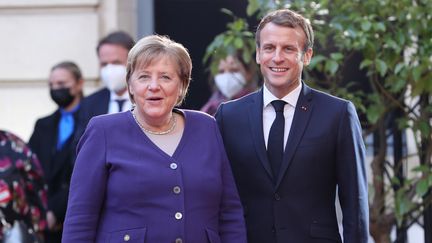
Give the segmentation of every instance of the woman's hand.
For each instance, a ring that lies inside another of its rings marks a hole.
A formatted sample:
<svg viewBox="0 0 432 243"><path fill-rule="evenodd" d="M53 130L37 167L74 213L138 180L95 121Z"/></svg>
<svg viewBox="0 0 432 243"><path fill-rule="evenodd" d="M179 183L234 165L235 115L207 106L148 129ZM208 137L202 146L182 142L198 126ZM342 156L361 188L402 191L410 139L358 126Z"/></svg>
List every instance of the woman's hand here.
<svg viewBox="0 0 432 243"><path fill-rule="evenodd" d="M52 231L57 228L56 225L57 222L55 214L51 211L47 211L47 216L46 214L48 229Z"/></svg>

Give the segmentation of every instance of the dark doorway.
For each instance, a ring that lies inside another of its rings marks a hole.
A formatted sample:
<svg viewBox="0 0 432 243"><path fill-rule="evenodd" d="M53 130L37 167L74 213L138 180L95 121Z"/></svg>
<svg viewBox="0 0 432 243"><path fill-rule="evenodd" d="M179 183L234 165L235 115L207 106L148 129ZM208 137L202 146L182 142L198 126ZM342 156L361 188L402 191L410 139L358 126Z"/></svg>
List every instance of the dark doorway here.
<svg viewBox="0 0 432 243"><path fill-rule="evenodd" d="M206 102L211 93L208 75L202 62L203 57L207 46L213 39L218 34L225 31L225 26L231 19L220 11L221 7L229 9L239 16L244 17L247 4L247 0L154 0L155 16L155 33L163 35L167 35L174 40L183 44L189 51L193 62L192 81L189 89L189 93L183 106L184 108L193 109L200 109L202 105Z"/></svg>

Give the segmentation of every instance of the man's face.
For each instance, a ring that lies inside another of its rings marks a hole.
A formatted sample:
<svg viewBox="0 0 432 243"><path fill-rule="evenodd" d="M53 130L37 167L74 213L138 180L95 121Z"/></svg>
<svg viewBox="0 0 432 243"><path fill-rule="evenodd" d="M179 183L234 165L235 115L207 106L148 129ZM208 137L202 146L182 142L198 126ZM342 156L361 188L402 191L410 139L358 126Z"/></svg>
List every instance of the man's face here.
<svg viewBox="0 0 432 243"><path fill-rule="evenodd" d="M305 34L301 28L292 28L280 26L272 23L269 23L264 26L260 33L260 47L257 47L256 56L256 60L260 67L261 72L264 78L264 83L266 86L276 97L281 98L288 94L299 85L303 68L304 65L308 65L312 56L312 49L310 48L305 51L304 52Z"/></svg>
<svg viewBox="0 0 432 243"><path fill-rule="evenodd" d="M119 45L113 44L102 44L104 45L100 46L98 55L99 59L100 67L102 68L107 65L110 64L115 64L122 65L126 66L127 64L128 50L125 48Z"/></svg>

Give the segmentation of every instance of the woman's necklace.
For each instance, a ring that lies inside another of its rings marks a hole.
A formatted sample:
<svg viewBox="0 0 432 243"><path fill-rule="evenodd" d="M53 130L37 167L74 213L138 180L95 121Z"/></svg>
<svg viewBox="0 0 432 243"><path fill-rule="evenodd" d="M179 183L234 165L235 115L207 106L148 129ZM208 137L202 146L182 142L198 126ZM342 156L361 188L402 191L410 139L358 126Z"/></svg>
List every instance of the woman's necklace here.
<svg viewBox="0 0 432 243"><path fill-rule="evenodd" d="M134 119L139 126L143 132L148 133L155 135L165 135L171 132L175 129L176 125L176 117L173 113L170 121L171 122L172 120L172 124L171 126L168 130L159 132L157 131L152 131L145 128L144 127L138 120L135 114L134 110L131 111Z"/></svg>

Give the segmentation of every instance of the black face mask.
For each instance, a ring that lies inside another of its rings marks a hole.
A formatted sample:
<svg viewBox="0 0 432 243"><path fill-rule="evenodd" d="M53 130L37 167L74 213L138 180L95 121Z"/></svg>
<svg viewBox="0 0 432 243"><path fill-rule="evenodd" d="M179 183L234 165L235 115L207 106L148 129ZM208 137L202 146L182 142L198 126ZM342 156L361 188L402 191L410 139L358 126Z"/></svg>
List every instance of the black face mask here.
<svg viewBox="0 0 432 243"><path fill-rule="evenodd" d="M50 95L52 99L59 107L64 108L71 104L74 99L74 96L70 94L70 88L62 88L58 89L51 89L50 91Z"/></svg>

